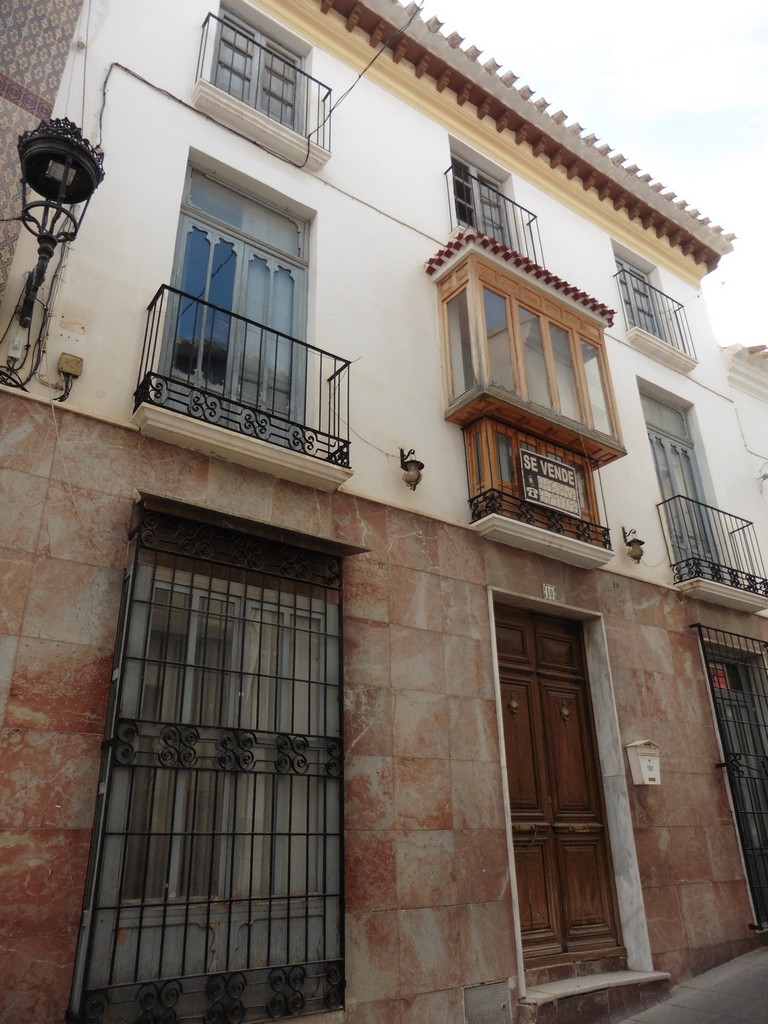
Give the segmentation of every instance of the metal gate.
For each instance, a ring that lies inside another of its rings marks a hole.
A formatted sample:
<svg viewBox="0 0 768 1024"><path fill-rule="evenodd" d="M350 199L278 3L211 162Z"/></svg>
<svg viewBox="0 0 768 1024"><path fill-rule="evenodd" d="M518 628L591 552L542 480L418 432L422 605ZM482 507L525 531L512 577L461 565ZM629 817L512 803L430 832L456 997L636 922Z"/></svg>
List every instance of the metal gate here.
<svg viewBox="0 0 768 1024"><path fill-rule="evenodd" d="M718 767L726 768L749 887L756 918L753 929L768 929L768 673L765 656L768 645L760 640L696 624L705 658L708 676L724 757Z"/></svg>

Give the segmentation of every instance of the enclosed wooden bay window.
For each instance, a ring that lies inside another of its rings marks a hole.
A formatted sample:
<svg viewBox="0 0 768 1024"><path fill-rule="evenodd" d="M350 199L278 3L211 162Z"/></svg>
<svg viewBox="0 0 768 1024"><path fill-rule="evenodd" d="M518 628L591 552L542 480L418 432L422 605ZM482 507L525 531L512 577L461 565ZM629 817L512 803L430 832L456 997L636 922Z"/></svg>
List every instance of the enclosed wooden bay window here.
<svg viewBox="0 0 768 1024"><path fill-rule="evenodd" d="M579 307L583 294L531 264L516 274L472 250L438 284L443 322L446 418L464 428L471 516L479 532L506 543L551 554L555 547L563 560L586 566L602 564L611 555L609 530L601 525L593 474L601 466L626 453L621 445L603 340L604 321L593 299ZM526 276L557 282L560 289L536 287Z"/></svg>
<svg viewBox="0 0 768 1024"><path fill-rule="evenodd" d="M624 453L619 437L603 341L603 328L599 317L580 312L575 305L565 302L471 253L439 283L445 343L447 418L464 426L482 415L491 415L503 421L531 429L566 446L572 445L603 464Z"/></svg>

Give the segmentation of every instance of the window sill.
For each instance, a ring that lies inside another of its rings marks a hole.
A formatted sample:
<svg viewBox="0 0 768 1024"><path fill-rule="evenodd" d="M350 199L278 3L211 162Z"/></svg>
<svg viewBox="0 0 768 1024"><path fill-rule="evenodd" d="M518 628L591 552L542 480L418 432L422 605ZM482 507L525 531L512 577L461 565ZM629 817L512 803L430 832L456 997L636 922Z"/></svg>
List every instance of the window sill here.
<svg viewBox="0 0 768 1024"><path fill-rule="evenodd" d="M693 357L680 351L654 335L638 327L630 327L626 333L627 340L635 348L659 362L673 369L685 374L689 373L698 365L698 361Z"/></svg>
<svg viewBox="0 0 768 1024"><path fill-rule="evenodd" d="M761 595L724 584L715 582L701 578L695 578L681 582L676 583L675 588L689 596L707 602L746 612L756 613L768 609L768 599Z"/></svg>
<svg viewBox="0 0 768 1024"><path fill-rule="evenodd" d="M142 402L130 420L147 436L254 470L327 492L335 491L353 475L353 470L316 459L301 453L251 437L165 409Z"/></svg>
<svg viewBox="0 0 768 1024"><path fill-rule="evenodd" d="M613 558L614 551L555 533L493 513L486 516L471 525L470 529L488 539L512 547L537 553L579 567L592 569L601 567Z"/></svg>
<svg viewBox="0 0 768 1024"><path fill-rule="evenodd" d="M246 104L237 100L200 77L195 84L192 93L192 103L196 108L214 119L297 166L312 171L319 171L330 157L330 152Z"/></svg>

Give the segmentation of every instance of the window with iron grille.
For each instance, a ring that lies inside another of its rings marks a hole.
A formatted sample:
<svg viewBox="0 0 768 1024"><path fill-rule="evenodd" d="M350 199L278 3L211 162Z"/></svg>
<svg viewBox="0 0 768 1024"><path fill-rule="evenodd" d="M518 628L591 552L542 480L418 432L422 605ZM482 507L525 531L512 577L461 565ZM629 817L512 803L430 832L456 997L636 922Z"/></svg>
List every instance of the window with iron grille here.
<svg viewBox="0 0 768 1024"><path fill-rule="evenodd" d="M455 213L458 224L481 232L507 244L511 244L511 232L501 183L495 180L463 161L454 157L451 164Z"/></svg>
<svg viewBox="0 0 768 1024"><path fill-rule="evenodd" d="M69 1019L93 1022L212 1020L258 1021L337 1008L343 1001L341 914L342 770L340 702L341 580L339 559L145 509L133 536L133 558L126 580L122 634L118 643L91 870Z"/></svg>
<svg viewBox="0 0 768 1024"><path fill-rule="evenodd" d="M705 658L714 708L724 757L719 767L726 769L750 893L756 919L752 927L759 929L768 928L768 671L766 667L766 644L759 639L735 634L698 624L697 629Z"/></svg>

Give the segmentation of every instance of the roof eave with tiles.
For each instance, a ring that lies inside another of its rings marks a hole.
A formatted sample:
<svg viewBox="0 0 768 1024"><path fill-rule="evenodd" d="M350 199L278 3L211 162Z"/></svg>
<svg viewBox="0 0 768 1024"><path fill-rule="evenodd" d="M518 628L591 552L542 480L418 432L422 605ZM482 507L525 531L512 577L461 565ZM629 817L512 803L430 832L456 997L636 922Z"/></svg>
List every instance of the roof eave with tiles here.
<svg viewBox="0 0 768 1024"><path fill-rule="evenodd" d="M534 92L527 86L516 86L517 78L510 71L499 76L500 65L492 59L482 64L477 61L482 51L473 46L462 49L463 38L456 33L446 36L441 33L442 24L436 17L424 22L414 2L405 7L395 0L318 0L322 13L337 15L349 32L357 29L368 35L372 48L387 43L393 62L409 64L415 77L431 79L437 91L454 93L458 105L471 104L480 119L490 118L499 133L509 133L518 145L528 145L535 157L547 162L552 169L562 168L569 179L578 179L585 191L594 190L601 201L610 203L618 211L625 210L630 220L637 221L699 264L713 271L722 256L732 251L733 235L725 233L672 191L617 153L608 144L599 145L595 134L584 135L584 128L561 111L547 113L548 103L543 97L534 101ZM413 14L413 18L403 33L397 32Z"/></svg>

